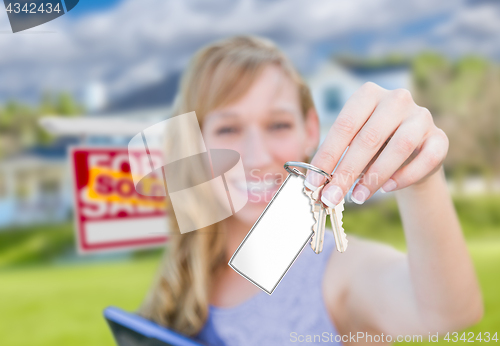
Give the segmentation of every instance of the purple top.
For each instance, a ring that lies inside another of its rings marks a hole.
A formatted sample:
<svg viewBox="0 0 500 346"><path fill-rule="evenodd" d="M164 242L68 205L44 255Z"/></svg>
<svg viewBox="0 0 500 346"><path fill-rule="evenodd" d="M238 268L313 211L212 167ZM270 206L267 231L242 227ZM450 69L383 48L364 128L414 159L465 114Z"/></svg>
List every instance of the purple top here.
<svg viewBox="0 0 500 346"><path fill-rule="evenodd" d="M200 341L209 345L236 345L241 346L252 345L292 345L304 342L310 345L327 343L341 345L335 338L337 332L327 312L322 293L322 284L325 268L335 244L332 232L326 232L323 252L318 255L307 245L271 296L264 292L260 292L237 306L230 308L220 308L210 305L208 320L198 336Z"/></svg>

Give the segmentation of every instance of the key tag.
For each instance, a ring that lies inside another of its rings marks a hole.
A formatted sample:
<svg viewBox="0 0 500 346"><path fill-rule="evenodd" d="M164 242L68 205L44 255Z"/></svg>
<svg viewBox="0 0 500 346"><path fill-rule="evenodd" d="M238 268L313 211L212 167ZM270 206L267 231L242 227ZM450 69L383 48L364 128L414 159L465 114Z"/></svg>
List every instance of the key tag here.
<svg viewBox="0 0 500 346"><path fill-rule="evenodd" d="M314 171L325 176L328 180L332 179L329 174L316 167L306 163L289 161L284 166L289 174L258 219L230 259L228 265L245 278L267 293L271 295L312 237L313 233L312 227L315 222L310 204L310 198L304 193L304 181L305 175L294 167L300 167Z"/></svg>

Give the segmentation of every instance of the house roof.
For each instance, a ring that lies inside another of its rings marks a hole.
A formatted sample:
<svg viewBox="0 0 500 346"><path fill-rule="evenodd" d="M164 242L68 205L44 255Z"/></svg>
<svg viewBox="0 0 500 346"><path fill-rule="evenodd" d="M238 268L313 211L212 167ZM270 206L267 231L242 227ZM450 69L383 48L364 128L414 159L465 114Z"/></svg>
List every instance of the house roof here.
<svg viewBox="0 0 500 346"><path fill-rule="evenodd" d="M37 166L52 165L65 162L67 154L68 147L78 143L78 138L63 137L58 139L53 143L46 146L36 146L19 153L6 158L2 160L2 166L11 167L30 167Z"/></svg>
<svg viewBox="0 0 500 346"><path fill-rule="evenodd" d="M169 107L159 107L155 108L145 109L126 112L117 112L69 118L67 117L54 116L44 117L40 119L39 124L48 132L53 135L60 136L133 136L152 125L167 118L169 114Z"/></svg>
<svg viewBox="0 0 500 346"><path fill-rule="evenodd" d="M140 109L155 107L165 107L172 104L176 95L181 75L180 70L167 76L157 83L140 88L118 98L110 103L103 111L104 113L119 112L127 112Z"/></svg>

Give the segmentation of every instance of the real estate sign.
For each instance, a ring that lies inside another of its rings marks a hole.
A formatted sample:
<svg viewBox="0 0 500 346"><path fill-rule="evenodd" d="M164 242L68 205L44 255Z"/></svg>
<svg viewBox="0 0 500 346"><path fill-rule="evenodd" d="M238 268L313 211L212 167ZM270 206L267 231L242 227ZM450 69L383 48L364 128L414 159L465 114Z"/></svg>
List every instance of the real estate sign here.
<svg viewBox="0 0 500 346"><path fill-rule="evenodd" d="M149 159L145 154L143 158L139 152L130 156L127 148L93 147L72 147L70 154L70 158L73 176L75 221L77 237L77 246L80 253L159 246L166 243L168 226L166 208L167 199L163 196L143 196L136 191L131 174L130 165L149 167ZM163 177L152 175L148 183L150 189L164 189ZM162 154L151 152L151 156ZM136 160L131 164L130 160Z"/></svg>

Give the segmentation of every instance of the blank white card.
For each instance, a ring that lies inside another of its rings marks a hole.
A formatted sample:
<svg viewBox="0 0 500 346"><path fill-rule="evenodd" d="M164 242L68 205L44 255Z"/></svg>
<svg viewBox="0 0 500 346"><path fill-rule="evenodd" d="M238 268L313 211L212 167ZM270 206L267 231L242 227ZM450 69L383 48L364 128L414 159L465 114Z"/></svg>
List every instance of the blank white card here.
<svg viewBox="0 0 500 346"><path fill-rule="evenodd" d="M312 227L315 221L311 210L310 199L303 191L303 178L290 174L280 188L233 255L228 264L241 275L269 294L273 293L277 286L313 235Z"/></svg>

